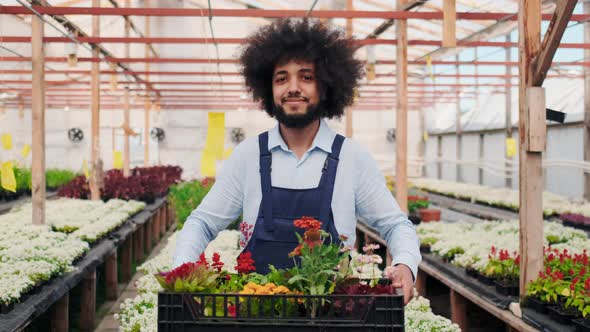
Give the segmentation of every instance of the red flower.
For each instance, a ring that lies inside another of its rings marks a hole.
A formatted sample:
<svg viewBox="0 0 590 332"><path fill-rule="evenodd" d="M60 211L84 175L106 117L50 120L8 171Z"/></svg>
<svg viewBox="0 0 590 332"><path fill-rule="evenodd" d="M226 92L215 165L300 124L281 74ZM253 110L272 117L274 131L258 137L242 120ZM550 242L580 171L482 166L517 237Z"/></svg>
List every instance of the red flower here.
<svg viewBox="0 0 590 332"><path fill-rule="evenodd" d="M347 241L348 239L349 238L345 235L339 235L339 239L343 242Z"/></svg>
<svg viewBox="0 0 590 332"><path fill-rule="evenodd" d="M204 252L202 253L201 254L199 258L199 262L198 260L197 265L203 265L207 268L209 267L209 263L206 258Z"/></svg>
<svg viewBox="0 0 590 332"><path fill-rule="evenodd" d="M217 269L218 272L221 272L221 270L224 265L224 263L220 261L220 256L218 253L214 253L212 258L213 262L212 267L213 268Z"/></svg>
<svg viewBox="0 0 590 332"><path fill-rule="evenodd" d="M236 306L232 304L233 305L228 305L227 310L229 316L232 317L236 317Z"/></svg>
<svg viewBox="0 0 590 332"><path fill-rule="evenodd" d="M519 265L520 261L520 255L517 255L515 259L515 264L518 265Z"/></svg>
<svg viewBox="0 0 590 332"><path fill-rule="evenodd" d="M496 250L495 246L492 246L491 249L491 254L494 255L496 254Z"/></svg>
<svg viewBox="0 0 590 332"><path fill-rule="evenodd" d="M300 256L301 254L301 249L303 248L303 244L299 244L293 251L288 254L289 257Z"/></svg>
<svg viewBox="0 0 590 332"><path fill-rule="evenodd" d="M237 264L235 267L236 271L240 274L246 274L248 273L256 270L252 256L251 252L247 251L240 254L237 259Z"/></svg>
<svg viewBox="0 0 590 332"><path fill-rule="evenodd" d="M303 216L301 219L298 219L294 221L294 225L299 228L308 229L320 229L321 225L321 222L312 217Z"/></svg>

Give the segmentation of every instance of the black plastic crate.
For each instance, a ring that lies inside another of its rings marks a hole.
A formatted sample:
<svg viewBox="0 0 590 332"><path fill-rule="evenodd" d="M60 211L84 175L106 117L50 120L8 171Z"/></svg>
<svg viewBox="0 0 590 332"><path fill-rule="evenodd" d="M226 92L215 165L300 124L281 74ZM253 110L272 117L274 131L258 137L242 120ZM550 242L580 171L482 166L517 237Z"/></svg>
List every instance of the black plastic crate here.
<svg viewBox="0 0 590 332"><path fill-rule="evenodd" d="M266 331L326 331L395 332L404 331L403 295L328 295L322 296L300 295L254 295L218 294L158 293L158 332L225 331L255 332Z"/></svg>

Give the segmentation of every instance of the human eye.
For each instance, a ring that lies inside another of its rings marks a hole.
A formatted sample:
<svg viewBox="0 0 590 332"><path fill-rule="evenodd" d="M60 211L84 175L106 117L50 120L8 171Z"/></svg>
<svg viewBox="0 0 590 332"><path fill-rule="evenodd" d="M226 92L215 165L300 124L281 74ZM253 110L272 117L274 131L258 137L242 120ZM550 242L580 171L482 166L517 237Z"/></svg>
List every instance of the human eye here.
<svg viewBox="0 0 590 332"><path fill-rule="evenodd" d="M304 81L308 81L309 82L314 80L314 78L312 74L306 74L302 75L302 77L303 82Z"/></svg>

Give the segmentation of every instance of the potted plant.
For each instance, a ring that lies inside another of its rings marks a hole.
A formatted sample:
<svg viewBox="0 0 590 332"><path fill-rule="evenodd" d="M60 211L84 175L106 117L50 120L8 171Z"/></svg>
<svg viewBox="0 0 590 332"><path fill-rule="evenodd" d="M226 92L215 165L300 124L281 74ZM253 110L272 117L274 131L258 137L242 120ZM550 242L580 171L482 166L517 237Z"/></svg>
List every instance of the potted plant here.
<svg viewBox="0 0 590 332"><path fill-rule="evenodd" d="M498 250L493 246L491 247L488 263L484 269L486 275L490 276L494 279L494 283L496 287L496 291L504 295L515 296L519 296L519 270L520 256L515 251L512 256L508 251L503 249Z"/></svg>
<svg viewBox="0 0 590 332"><path fill-rule="evenodd" d="M424 222L433 222L440 221L441 219L441 210L439 209L420 209L418 210L421 220Z"/></svg>
<svg viewBox="0 0 590 332"><path fill-rule="evenodd" d="M433 237L426 237L420 239L420 251L424 253L430 253L431 251L431 246L435 244L438 240L437 238Z"/></svg>
<svg viewBox="0 0 590 332"><path fill-rule="evenodd" d="M421 209L425 209L429 207L429 202L428 197L412 196L408 196L408 216L412 223L416 225L421 223L422 219L418 211Z"/></svg>

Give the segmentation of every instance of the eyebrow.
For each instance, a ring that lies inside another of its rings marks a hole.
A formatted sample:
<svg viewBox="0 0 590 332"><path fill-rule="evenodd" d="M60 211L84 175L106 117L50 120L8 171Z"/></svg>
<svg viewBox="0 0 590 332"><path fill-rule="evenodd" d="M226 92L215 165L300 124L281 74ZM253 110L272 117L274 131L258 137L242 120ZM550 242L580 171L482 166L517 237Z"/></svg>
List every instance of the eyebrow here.
<svg viewBox="0 0 590 332"><path fill-rule="evenodd" d="M307 68L303 68L298 71L298 73L312 73L315 72L311 69ZM285 70L281 70L273 74L273 77L275 77L279 75L287 74L289 73Z"/></svg>

